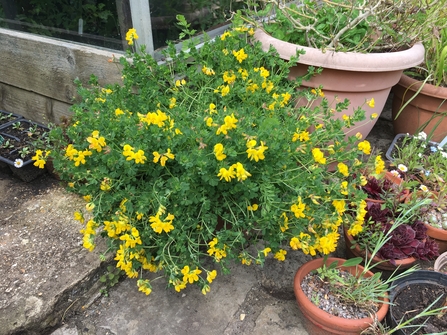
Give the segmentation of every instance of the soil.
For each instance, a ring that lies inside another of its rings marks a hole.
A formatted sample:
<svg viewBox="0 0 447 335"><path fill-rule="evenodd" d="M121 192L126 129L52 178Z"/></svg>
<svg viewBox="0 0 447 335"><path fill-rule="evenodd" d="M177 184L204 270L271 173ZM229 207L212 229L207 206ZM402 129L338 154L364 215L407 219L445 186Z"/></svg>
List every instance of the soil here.
<svg viewBox="0 0 447 335"><path fill-rule="evenodd" d="M431 309L442 307L447 303L447 288L440 285L428 283L416 284L408 285L397 294L394 300L395 305L393 308L393 312L395 320L408 320L421 312L442 295L442 297L433 305ZM415 333L415 328L402 329L404 334L410 334L421 335L435 333L440 333L447 329L447 313L443 313L440 317L434 316L427 319L421 318L414 321L410 324L417 325L425 323L425 325Z"/></svg>
<svg viewBox="0 0 447 335"><path fill-rule="evenodd" d="M16 115L12 113L7 112L0 110L0 126L1 126L7 123L19 118L21 116Z"/></svg>
<svg viewBox="0 0 447 335"><path fill-rule="evenodd" d="M15 123L11 124L0 130L0 134L4 139L4 141L8 141L9 144L6 148L5 145L0 146L0 156L12 162L19 158L25 162L31 160L31 157L35 154L32 146L33 142L39 141L43 141L44 137L48 130L48 128L41 126L29 121L24 120L20 120ZM26 153L21 154L19 151L26 147L30 150Z"/></svg>

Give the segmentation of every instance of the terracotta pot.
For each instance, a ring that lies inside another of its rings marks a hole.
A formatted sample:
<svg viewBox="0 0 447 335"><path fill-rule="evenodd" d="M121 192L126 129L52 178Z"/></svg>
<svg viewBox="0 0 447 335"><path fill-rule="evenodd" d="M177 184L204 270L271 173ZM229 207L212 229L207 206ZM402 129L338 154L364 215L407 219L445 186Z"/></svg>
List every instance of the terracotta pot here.
<svg viewBox="0 0 447 335"><path fill-rule="evenodd" d="M296 273L294 280L294 292L299 307L304 316L310 320L315 325L331 334L357 335L363 330L369 327L373 322L372 318L352 319L347 319L334 316L320 309L309 300L301 288L301 283L303 279L307 274L323 265L323 257L309 261L301 266ZM387 313L388 309L388 300L386 298L376 314L379 321L382 321ZM341 267L342 270L348 271L352 274L358 274L364 269L359 264L358 266L348 267ZM340 266L345 260L338 258L328 258L327 262L330 264L336 260ZM373 272L367 272L366 276L372 276ZM318 334L324 334L324 332L318 332Z"/></svg>
<svg viewBox="0 0 447 335"><path fill-rule="evenodd" d="M401 79L393 89L394 96L392 106L392 111L393 125L395 134L402 133L417 134L425 124L427 124L423 131L429 135L434 130L433 135L430 139L435 142L441 142L444 137L447 136L447 87L438 87L429 84L425 84L422 89L410 103L401 111L400 115L396 118L401 107L414 96L423 83L405 75L402 75Z"/></svg>
<svg viewBox="0 0 447 335"><path fill-rule="evenodd" d="M391 172L387 171L386 170L384 178L389 180L394 183L392 184L398 185L398 186L402 184L403 180L401 178L394 176ZM400 202L405 203L406 203L410 200L411 196L410 190L408 189L403 189L400 196ZM377 199L367 198L366 201L368 202L377 203L381 203L381 204L385 203L385 201L381 199Z"/></svg>
<svg viewBox="0 0 447 335"><path fill-rule="evenodd" d="M447 250L447 231L443 229L440 229L424 223L427 228L427 236L428 236L435 240L435 241L438 245L440 254L446 252Z"/></svg>
<svg viewBox="0 0 447 335"><path fill-rule="evenodd" d="M386 271L394 271L398 266L400 270L406 269L414 265L417 261L415 257L410 257L405 259L395 260L396 264L395 266L388 261L383 262L382 258L375 256L372 261L375 264L381 262L381 263L376 265L373 269L378 269ZM344 229L344 233L346 248L347 257L349 258L360 257L365 258L366 252L360 249L359 245L355 242L353 237L347 233L346 229Z"/></svg>
<svg viewBox="0 0 447 335"><path fill-rule="evenodd" d="M255 39L259 40L266 51L272 46L277 50L281 58L287 60L296 55L297 50L303 49L306 53L300 56L296 65L290 69L289 77L294 78L306 74L309 66L323 67L322 73L307 81L303 81L302 86L307 88L318 88L321 84L326 98L335 106L335 99L342 101L346 98L350 100L350 109L344 114L352 115L354 110L361 106L365 111L366 119L350 129L346 129L345 133L350 136L360 132L365 139L373 127L377 119L371 121L370 116L374 113L381 114L391 89L399 80L404 69L410 68L419 64L424 60L424 47L420 43L407 50L399 52L362 54L353 52L322 52L321 50L297 45L279 40L259 29L255 33ZM373 97L376 105L372 108L364 103ZM341 118L344 113L338 113L336 117Z"/></svg>

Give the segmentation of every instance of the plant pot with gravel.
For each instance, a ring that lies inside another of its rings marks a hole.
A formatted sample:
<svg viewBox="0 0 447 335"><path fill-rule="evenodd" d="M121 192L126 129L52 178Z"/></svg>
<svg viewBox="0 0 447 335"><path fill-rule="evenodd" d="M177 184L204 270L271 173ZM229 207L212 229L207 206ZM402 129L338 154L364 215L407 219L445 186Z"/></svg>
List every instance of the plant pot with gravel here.
<svg viewBox="0 0 447 335"><path fill-rule="evenodd" d="M383 320L388 310L387 283L380 281L380 274L374 274L354 261L337 258L319 258L310 261L301 266L296 273L294 280L294 291L298 306L303 314L307 318L315 325L330 334L359 334L375 322L371 315L379 321ZM366 300L362 297L358 296L357 302L347 296L351 292L360 291L363 285L373 285L375 289L370 292L371 296Z"/></svg>

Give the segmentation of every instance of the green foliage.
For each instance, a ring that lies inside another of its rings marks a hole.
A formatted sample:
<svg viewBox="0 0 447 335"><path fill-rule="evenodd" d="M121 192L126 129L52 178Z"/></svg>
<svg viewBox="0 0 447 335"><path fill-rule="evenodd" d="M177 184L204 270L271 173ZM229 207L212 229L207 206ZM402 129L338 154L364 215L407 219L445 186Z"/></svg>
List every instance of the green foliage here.
<svg viewBox="0 0 447 335"><path fill-rule="evenodd" d="M107 266L107 272L99 278L100 282L106 285L106 287L101 290L101 293L107 296L108 294L108 290L113 287L117 284L124 274L125 273L121 270L113 266Z"/></svg>
<svg viewBox="0 0 447 335"><path fill-rule="evenodd" d="M149 295L152 286L143 273L163 271L169 285L179 292L188 284L198 284L205 295L216 275L218 266L227 274L229 260L233 259L248 265L252 263L262 264L270 254L281 262L286 256L285 246L314 255L318 252L327 254L335 250L339 236L338 230L343 221L349 225L353 217L346 210L362 212L364 194L359 188L365 141L358 147L356 137L346 138L344 130L364 118L364 111L359 109L343 118L333 118L334 114L345 114L349 100L330 106L321 90L298 90L300 81L288 80L288 72L293 63L282 61L275 50L263 51L260 44L251 39L252 30L235 27L216 39L207 41L198 49L190 39L187 43L190 49L177 52L171 43L165 52L166 63L161 64L141 49L139 53L128 50L127 56L120 59L123 82L105 87L100 86L96 77L92 76L89 85L78 84L81 101L73 106L73 116L69 124L54 128L50 135L52 146L50 155L61 178L68 182L68 189L83 196L87 206L75 213L75 218L84 224L84 247L93 251L97 234L106 238L120 268L131 278L138 277L139 289ZM190 35L188 23L181 19L185 34ZM300 107L294 105L298 99L305 103ZM359 213L357 225L362 224Z"/></svg>
<svg viewBox="0 0 447 335"><path fill-rule="evenodd" d="M324 50L367 52L382 51L398 51L403 48L407 48L416 42L431 39L433 28L445 26L440 12L445 9L445 0L379 0L375 1L365 0L341 0L331 1L327 0L319 1L312 0L294 1L261 0L261 1L246 0L247 10L244 14L244 19L254 25L260 26L274 37L292 43Z"/></svg>

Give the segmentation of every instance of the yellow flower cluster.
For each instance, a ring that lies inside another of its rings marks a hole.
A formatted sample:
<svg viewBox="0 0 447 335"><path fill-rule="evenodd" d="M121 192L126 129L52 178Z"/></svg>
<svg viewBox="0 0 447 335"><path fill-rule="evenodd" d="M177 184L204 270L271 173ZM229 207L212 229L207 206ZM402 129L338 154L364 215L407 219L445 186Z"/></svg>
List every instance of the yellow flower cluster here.
<svg viewBox="0 0 447 335"><path fill-rule="evenodd" d="M224 120L224 124L219 127L216 132L217 135L221 134L227 135L228 131L237 127L236 124L238 121L239 120L235 118L234 113L233 113L230 115L225 116Z"/></svg>
<svg viewBox="0 0 447 335"><path fill-rule="evenodd" d="M125 156L127 161L134 160L136 164L144 164L147 158L144 155L144 151L140 149L136 152L135 153L134 148L127 144L125 144L123 148L123 155Z"/></svg>
<svg viewBox="0 0 447 335"><path fill-rule="evenodd" d="M131 228L131 233L122 235L119 239L125 242L125 247L130 248L136 248L134 247L138 244L141 245L142 243L138 229L137 229L134 227Z"/></svg>
<svg viewBox="0 0 447 335"><path fill-rule="evenodd" d="M150 216L149 221L150 223L151 221L151 227L156 233L161 234L163 231L167 233L174 229L172 222L175 218L173 214L168 213L168 214L164 220L163 222L160 218L163 212L159 211L158 212L155 216Z"/></svg>
<svg viewBox="0 0 447 335"><path fill-rule="evenodd" d="M233 50L233 56L237 59L239 63L242 63L248 56L245 52L243 48L238 51Z"/></svg>
<svg viewBox="0 0 447 335"><path fill-rule="evenodd" d="M212 256L214 255L215 260L218 262L223 258L225 258L227 255L225 249L226 249L226 245L224 245L222 249L217 248L215 247L218 243L219 242L217 238L213 238L213 240L207 244L211 247L207 251L209 255Z"/></svg>
<svg viewBox="0 0 447 335"><path fill-rule="evenodd" d="M253 159L257 162L260 160L264 160L265 156L264 157L264 152L269 148L263 144L265 143L262 140L260 146L259 146L255 148L255 147L257 143L256 140L250 140L248 141L247 142L247 147L248 149L246 151L250 160L254 160Z"/></svg>
<svg viewBox="0 0 447 335"><path fill-rule="evenodd" d="M222 152L224 152L224 148L222 144L223 143L217 143L214 147L214 153L217 160L220 161L224 160L227 156Z"/></svg>
<svg viewBox="0 0 447 335"><path fill-rule="evenodd" d="M104 231L106 231L109 237L113 238L117 238L124 232L130 231L131 227L131 226L128 222L128 218L125 216L120 216L119 220L109 221L104 221Z"/></svg>
<svg viewBox="0 0 447 335"><path fill-rule="evenodd" d="M43 169L44 168L46 163L46 159L51 152L51 151L48 150L43 153L42 150L36 150L35 154L32 158L35 162L34 161L33 165L41 169Z"/></svg>
<svg viewBox="0 0 447 335"><path fill-rule="evenodd" d="M316 162L323 165L326 164L326 158L324 157L324 153L318 148L313 148L312 150L312 154L315 161Z"/></svg>
<svg viewBox="0 0 447 335"><path fill-rule="evenodd" d="M106 145L105 138L101 136L100 138L99 133L99 131L96 130L92 132L92 136L87 138L87 141L90 143L89 148L98 151L96 152L101 152L104 146L105 147Z"/></svg>
<svg viewBox="0 0 447 335"><path fill-rule="evenodd" d="M165 126L165 121L168 121L169 117L165 113L160 110L155 111L157 112L149 112L145 115L138 113L141 122L145 122L149 125L156 125L161 128Z"/></svg>
<svg viewBox="0 0 447 335"><path fill-rule="evenodd" d="M134 40L136 40L140 37L137 34L136 30L135 28L130 28L126 34L126 40L128 43L128 45L132 45L134 44Z"/></svg>
<svg viewBox="0 0 447 335"><path fill-rule="evenodd" d="M166 163L168 159L174 159L175 157L175 156L172 152L171 154L171 150L168 148L166 153L160 154L159 152L155 151L153 153L153 157L154 155L153 161L154 163L158 163L160 161L161 166L165 166Z"/></svg>
<svg viewBox="0 0 447 335"><path fill-rule="evenodd" d="M220 177L220 180L224 179L228 182L237 177L238 181L243 181L247 179L247 178L252 175L247 171L245 169L242 163L238 162L234 164L228 169L221 167L217 176Z"/></svg>
<svg viewBox="0 0 447 335"><path fill-rule="evenodd" d="M80 231L83 235L83 247L84 247L90 251L93 251L95 246L94 242L94 238L96 234L96 229L98 225L95 221L91 220L89 220L86 225L85 229L80 230Z"/></svg>
<svg viewBox="0 0 447 335"><path fill-rule="evenodd" d="M371 147L370 143L366 140L363 141L358 143L358 149L364 153L365 154L369 155L371 152Z"/></svg>
<svg viewBox="0 0 447 335"><path fill-rule="evenodd" d="M89 150L77 151L72 144L69 144L66 149L65 152L65 156L69 158L69 160L71 160L75 162L75 166L79 166L81 164L85 164L86 162L85 158L88 156L92 155L92 152Z"/></svg>

